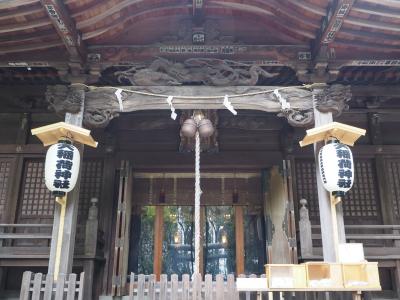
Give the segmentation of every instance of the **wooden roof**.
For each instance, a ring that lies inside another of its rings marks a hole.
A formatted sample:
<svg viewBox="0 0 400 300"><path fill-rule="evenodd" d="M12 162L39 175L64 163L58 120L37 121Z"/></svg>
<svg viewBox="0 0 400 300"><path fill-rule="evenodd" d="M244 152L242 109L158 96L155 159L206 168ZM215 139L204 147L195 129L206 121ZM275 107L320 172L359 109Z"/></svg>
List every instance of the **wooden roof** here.
<svg viewBox="0 0 400 300"><path fill-rule="evenodd" d="M389 67L387 76L390 83L398 83L400 60L400 2L395 0L185 0L5 0L0 3L0 68L19 67L42 67L54 68L64 74L76 66L78 72L95 73L92 69L100 70L129 61L148 61L158 56L179 59L192 54L162 51L159 45L192 45L192 35L197 31L205 33L205 45L228 45L263 46L256 48L249 47L241 53L218 54L219 59L226 57L243 60L267 61L265 65L274 64L290 67L299 74L308 70L328 67L342 81L359 75L341 70L346 67L361 68L366 72L372 68L372 72L383 72L373 67Z"/></svg>

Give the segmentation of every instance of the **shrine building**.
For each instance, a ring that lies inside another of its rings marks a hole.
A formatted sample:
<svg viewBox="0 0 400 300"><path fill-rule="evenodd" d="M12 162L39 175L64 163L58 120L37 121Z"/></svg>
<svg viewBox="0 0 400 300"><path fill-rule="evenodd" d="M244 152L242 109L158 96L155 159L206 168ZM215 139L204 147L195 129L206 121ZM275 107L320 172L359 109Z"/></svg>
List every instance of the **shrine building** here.
<svg viewBox="0 0 400 300"><path fill-rule="evenodd" d="M3 0L0 7L0 299L170 300L311 299L400 299L400 0L390 0ZM325 190L331 174L329 164L339 169L335 192ZM336 154L324 156L325 170L321 164L323 142L336 144ZM46 154L52 144L58 145L52 166ZM46 185L49 167L54 178Z"/></svg>

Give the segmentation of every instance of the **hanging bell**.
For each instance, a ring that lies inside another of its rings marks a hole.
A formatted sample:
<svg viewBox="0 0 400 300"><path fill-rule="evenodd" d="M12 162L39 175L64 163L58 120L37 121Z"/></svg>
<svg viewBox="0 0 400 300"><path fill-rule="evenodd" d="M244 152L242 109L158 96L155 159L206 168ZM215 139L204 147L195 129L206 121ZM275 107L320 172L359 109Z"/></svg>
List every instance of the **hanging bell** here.
<svg viewBox="0 0 400 300"><path fill-rule="evenodd" d="M197 128L196 123L192 118L188 118L190 119L185 120L181 128L181 131L182 135L188 138L191 138L195 136Z"/></svg>
<svg viewBox="0 0 400 300"><path fill-rule="evenodd" d="M201 119L199 122L198 128L200 136L203 138L207 138L213 135L214 131L214 128L211 121L208 119Z"/></svg>

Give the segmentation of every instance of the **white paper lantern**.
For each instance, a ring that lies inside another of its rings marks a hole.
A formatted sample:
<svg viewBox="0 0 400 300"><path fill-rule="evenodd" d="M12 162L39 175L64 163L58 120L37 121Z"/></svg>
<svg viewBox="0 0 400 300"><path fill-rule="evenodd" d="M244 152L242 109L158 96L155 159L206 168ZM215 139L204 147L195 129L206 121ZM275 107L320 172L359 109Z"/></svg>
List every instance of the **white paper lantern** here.
<svg viewBox="0 0 400 300"><path fill-rule="evenodd" d="M80 155L79 150L68 141L59 141L59 143L53 145L47 150L45 165L45 183L48 189L56 196L63 196L74 188L79 174Z"/></svg>
<svg viewBox="0 0 400 300"><path fill-rule="evenodd" d="M319 169L321 178L324 188L330 192L336 193L339 196L343 196L345 192L350 190L354 181L354 166L352 152L348 146L337 142L333 142L322 147L319 153Z"/></svg>

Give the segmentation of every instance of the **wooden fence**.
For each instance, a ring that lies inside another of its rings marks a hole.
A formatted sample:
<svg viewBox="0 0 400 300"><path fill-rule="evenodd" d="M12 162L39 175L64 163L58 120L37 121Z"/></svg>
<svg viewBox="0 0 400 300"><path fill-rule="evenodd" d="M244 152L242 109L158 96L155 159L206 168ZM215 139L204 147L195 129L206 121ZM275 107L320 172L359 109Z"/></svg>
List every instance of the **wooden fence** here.
<svg viewBox="0 0 400 300"><path fill-rule="evenodd" d="M141 274L137 276L133 272L130 276L129 293L129 300L141 300L145 299L152 300L174 300L178 299L185 300L208 300L212 299L217 300L221 300L225 299L232 300L239 300L239 294L236 288L235 278L234 275L228 275L225 282L223 275L217 275L214 282L211 275L205 275L205 279L203 282L201 275L196 275L191 279L189 275L186 274L182 276L182 280L178 280L178 274L171 275L171 279L169 281L166 275L161 275L160 280L157 282L155 275L145 275Z"/></svg>
<svg viewBox="0 0 400 300"><path fill-rule="evenodd" d="M34 274L28 271L23 274L20 296L20 300L83 300L84 273L81 273L78 281L77 278L77 274L70 274L67 276L60 274L56 283L51 274L45 275L38 273Z"/></svg>

